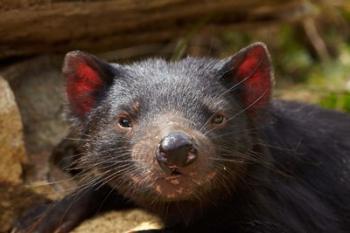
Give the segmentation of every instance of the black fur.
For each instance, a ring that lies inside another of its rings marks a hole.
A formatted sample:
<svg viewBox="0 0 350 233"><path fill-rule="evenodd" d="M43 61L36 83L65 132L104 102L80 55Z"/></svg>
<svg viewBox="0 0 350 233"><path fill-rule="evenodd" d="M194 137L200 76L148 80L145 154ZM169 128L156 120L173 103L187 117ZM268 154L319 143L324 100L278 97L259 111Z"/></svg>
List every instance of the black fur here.
<svg viewBox="0 0 350 233"><path fill-rule="evenodd" d="M311 105L273 100L255 116L247 114L235 92L235 88L228 92L230 85L222 79L227 73L223 68L228 60L186 58L177 62L169 62L159 59L152 59L128 65L113 65L116 77L92 111L82 120L74 120L81 133L83 154L80 159L82 174L94 174L98 179L89 186L106 188L108 176L114 172L115 176L107 185L120 194L107 197L119 207L128 207L134 203L154 212L164 219L167 227L162 232L171 232L284 233L350 233L350 117L346 114L322 109ZM198 196L183 200L167 201L157 196L149 185L131 187L127 173L146 174L143 166L132 161L130 149L153 127L162 121L157 116L168 113L179 114L190 122L188 126L207 135L215 147L217 161L211 161L219 174L217 178L193 191ZM137 123L138 129L130 139L117 132L114 127L116 115L122 111L130 112L131 104L138 101L141 109L132 117ZM224 128L210 129L205 124L215 111L224 111L232 118ZM98 190L88 188L89 195L95 195L92 202L102 201ZM61 208L74 199L72 195L57 204ZM84 212L68 230L79 223L88 215ZM240 161L245 168L236 174L235 168ZM47 219L58 218L52 210L46 217ZM89 205L81 204L81 212L89 211ZM42 227L40 232L51 232L50 227ZM26 228L21 224L18 229ZM231 175L239 178L231 179ZM129 170L123 171L126 166Z"/></svg>

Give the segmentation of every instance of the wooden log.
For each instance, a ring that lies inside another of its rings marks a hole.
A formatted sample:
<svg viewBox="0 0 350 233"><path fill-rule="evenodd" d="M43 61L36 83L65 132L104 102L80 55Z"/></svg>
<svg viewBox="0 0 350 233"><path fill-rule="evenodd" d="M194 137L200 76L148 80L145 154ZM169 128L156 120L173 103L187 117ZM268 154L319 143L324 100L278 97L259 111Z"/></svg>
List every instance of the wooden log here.
<svg viewBox="0 0 350 233"><path fill-rule="evenodd" d="M294 21L314 13L313 7L301 0L281 1L273 0L269 1L249 0L218 0L214 1L186 0L100 0L78 1L48 0L0 0L0 59L21 56L26 56L51 52L63 52L74 49L79 49L99 52L151 43L165 43L186 34L191 30L206 27L221 28L229 26L252 25L285 21Z"/></svg>

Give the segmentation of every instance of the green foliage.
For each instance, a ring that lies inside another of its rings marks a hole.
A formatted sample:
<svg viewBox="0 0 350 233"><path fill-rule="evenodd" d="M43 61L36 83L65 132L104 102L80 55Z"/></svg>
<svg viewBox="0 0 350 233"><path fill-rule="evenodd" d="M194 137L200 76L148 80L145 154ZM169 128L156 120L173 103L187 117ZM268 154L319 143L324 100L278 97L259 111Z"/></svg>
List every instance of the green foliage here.
<svg viewBox="0 0 350 233"><path fill-rule="evenodd" d="M299 82L305 80L307 77L304 76L308 69L312 66L314 62L311 57L309 53L307 52L305 47L301 42L298 35L300 32L296 28L291 25L285 25L281 27L281 30L278 36L280 42L279 43L277 51L277 59L273 59L276 71L277 74L289 79L294 82Z"/></svg>
<svg viewBox="0 0 350 233"><path fill-rule="evenodd" d="M323 107L331 109L335 109L343 111L350 112L350 92L340 93L334 92L332 92L327 95L320 100L320 105Z"/></svg>
<svg viewBox="0 0 350 233"><path fill-rule="evenodd" d="M320 97L320 105L327 108L335 109L350 112L350 45L344 44L340 46L340 52L339 59L322 64L318 64L310 68L308 75L307 82L304 84L306 85L313 88L313 89L318 88Z"/></svg>

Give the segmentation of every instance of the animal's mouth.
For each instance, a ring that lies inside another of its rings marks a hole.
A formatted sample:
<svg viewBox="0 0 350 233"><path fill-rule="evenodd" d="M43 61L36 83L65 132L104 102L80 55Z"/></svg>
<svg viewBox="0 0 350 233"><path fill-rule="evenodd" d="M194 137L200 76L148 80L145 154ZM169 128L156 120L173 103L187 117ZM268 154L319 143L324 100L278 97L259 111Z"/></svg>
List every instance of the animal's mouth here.
<svg viewBox="0 0 350 233"><path fill-rule="evenodd" d="M182 175L182 173L176 168L172 170L170 174L171 177L177 177Z"/></svg>
<svg viewBox="0 0 350 233"><path fill-rule="evenodd" d="M186 175L187 168L183 168L176 165L168 164L169 165L160 164L160 165L165 176L168 177L176 176L176 177L184 175Z"/></svg>
<svg viewBox="0 0 350 233"><path fill-rule="evenodd" d="M187 200L191 199L195 197L195 193L209 182L216 176L216 172L201 173L193 170L189 171L185 169L178 168L174 168L167 174L163 173L158 176L155 180L154 186L154 190L162 199L166 201L183 200Z"/></svg>
<svg viewBox="0 0 350 233"><path fill-rule="evenodd" d="M167 175L171 177L172 176L180 176L184 174L184 172L183 171L179 171L182 169L175 165L168 165L167 169L166 172L167 170Z"/></svg>

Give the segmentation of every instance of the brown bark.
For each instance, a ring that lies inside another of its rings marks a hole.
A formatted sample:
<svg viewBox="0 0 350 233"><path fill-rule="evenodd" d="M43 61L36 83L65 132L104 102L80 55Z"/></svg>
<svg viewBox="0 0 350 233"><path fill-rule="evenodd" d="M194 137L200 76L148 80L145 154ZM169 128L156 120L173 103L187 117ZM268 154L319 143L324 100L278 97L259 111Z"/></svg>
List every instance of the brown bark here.
<svg viewBox="0 0 350 233"><path fill-rule="evenodd" d="M79 1L49 0L0 0L0 59L17 56L33 55L48 52L63 52L74 49L101 51L155 43L163 43L202 27L211 27L220 29L234 26L239 27L243 25L253 26L262 22L271 23L283 21L294 21L312 13L314 9L300 0L285 1L233 0L218 0L214 1L186 0L101 0Z"/></svg>

